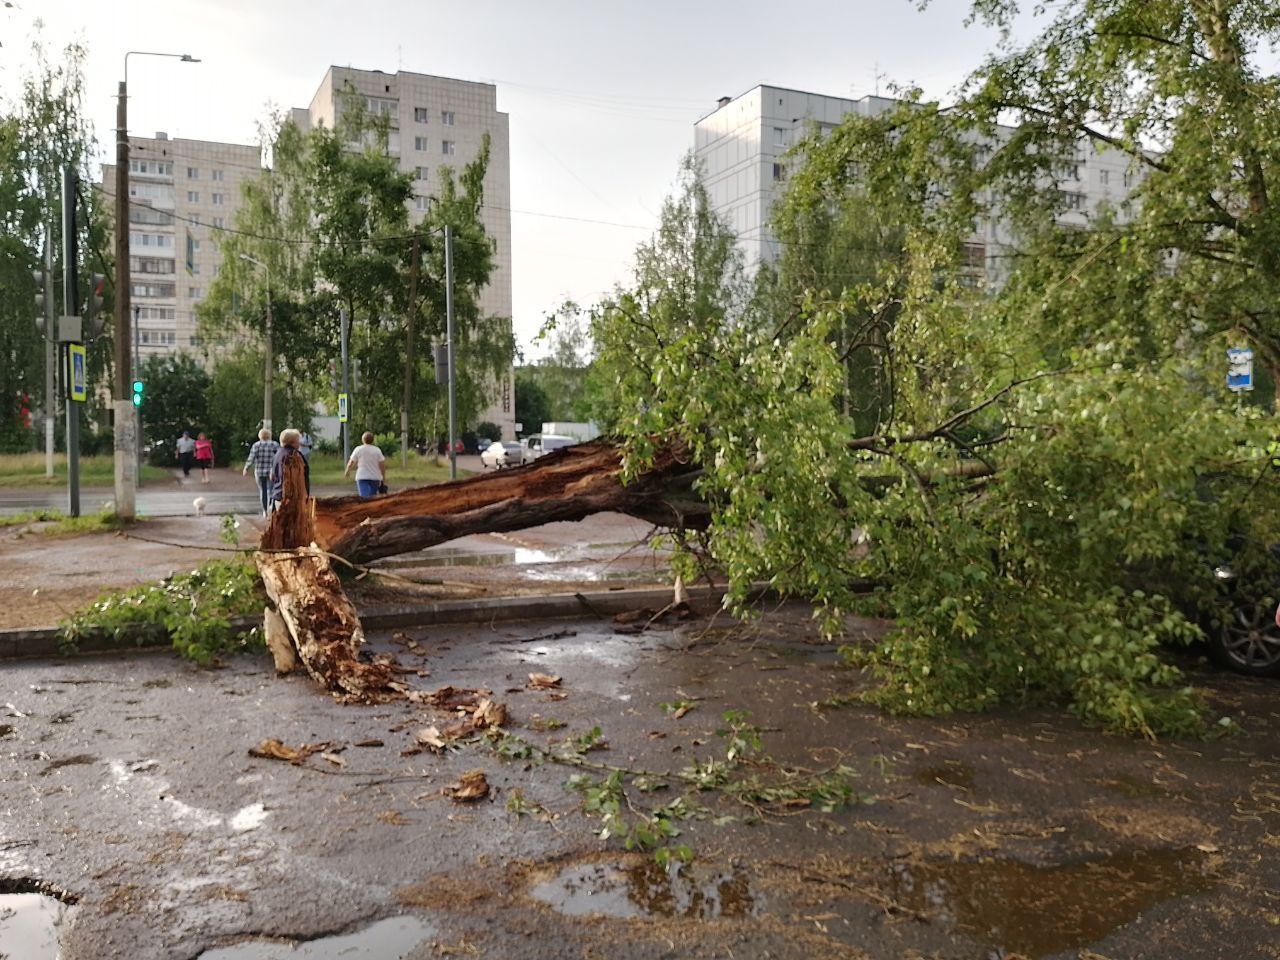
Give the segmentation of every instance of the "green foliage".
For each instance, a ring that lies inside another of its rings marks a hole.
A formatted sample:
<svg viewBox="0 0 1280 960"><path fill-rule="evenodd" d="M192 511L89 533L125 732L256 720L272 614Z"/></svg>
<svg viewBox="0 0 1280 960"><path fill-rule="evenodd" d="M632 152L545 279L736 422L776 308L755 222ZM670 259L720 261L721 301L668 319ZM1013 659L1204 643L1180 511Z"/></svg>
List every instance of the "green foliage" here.
<svg viewBox="0 0 1280 960"><path fill-rule="evenodd" d="M600 820L600 839L620 839L627 850L651 851L660 864L692 861L694 852L688 845L671 843L680 835L679 822L692 819L712 821L717 826L736 821L733 815L715 816L695 795L712 791L748 809L753 818L772 812L812 807L825 813L870 800L854 789L857 772L843 765L816 772L776 768L764 754L761 733L745 711L731 710L723 713L724 728L716 732L724 741L724 755L695 761L681 770L662 772L636 769L595 761L587 755L608 746L599 726L543 748L506 731L488 731L487 739L494 752L503 759L527 763L556 762L580 769L565 782L565 788L579 794L582 812ZM642 803L631 793L648 794L669 790L674 786L684 787L683 793L663 803ZM531 808L522 796L508 802L508 809L518 815L545 810Z"/></svg>
<svg viewBox="0 0 1280 960"><path fill-rule="evenodd" d="M149 356L141 362L137 375L146 382L145 403L143 408L144 438L150 446L149 459L153 465L171 467L177 460L174 443L183 431L189 431L193 439L201 430L212 430L206 394L211 381L208 373L188 354L180 353L163 356ZM221 447L223 438L215 435L215 453Z"/></svg>
<svg viewBox="0 0 1280 960"><path fill-rule="evenodd" d="M104 632L112 636L141 639L149 632L158 631L168 635L179 654L200 663L208 663L222 654L261 647L258 628L245 632L231 624L231 618L260 614L265 600L255 568L248 561L238 560L210 560L188 573L171 576L158 583L107 594L72 615L60 625L65 642L73 646L87 635Z"/></svg>
<svg viewBox="0 0 1280 960"><path fill-rule="evenodd" d="M523 425L522 433L529 434L540 432L542 423L553 420L551 401L536 374L530 367L521 367L516 369L515 380L515 421Z"/></svg>
<svg viewBox="0 0 1280 960"><path fill-rule="evenodd" d="M270 294L277 356L277 377L286 373L290 393L303 407L320 398L332 398L330 362L340 354L340 309L350 316L350 355L361 371L351 382L353 429L380 431L399 421L399 409L409 399L410 435L434 437L442 430L445 393L432 377L432 342L443 338L445 323L445 260L443 234L447 223L454 235L456 394L459 419L465 424L485 408L493 383L507 373L515 345L508 318L484 316L478 299L492 272L494 247L479 218L490 148L487 137L462 169L433 168L437 190L420 222L411 226L408 206L414 195L414 176L400 172L397 158L389 152L387 119L366 114L362 96L342 92L338 127L318 127L306 133L279 116L262 134L272 165L260 178L246 183L234 233L223 242L223 267L200 308L202 333L211 343L227 342L243 332L264 333L267 298ZM243 255L267 265L263 270Z"/></svg>
<svg viewBox="0 0 1280 960"><path fill-rule="evenodd" d="M63 165L70 165L83 183L92 183L96 172L91 163L97 150L84 106L84 47L75 43L51 55L38 36L33 46L30 73L14 78L20 91L15 102L0 102L0 224L0 347L0 452L22 452L38 446L44 433L36 415L53 399L45 396L45 342L35 326L37 287L31 271L45 269L44 249L47 239L53 242L54 317L67 312L61 302L62 253L59 230L50 235L48 224L61 224L61 178ZM79 219L78 243L81 277L91 272L111 273L97 253L105 248L103 224L96 191L83 189L86 206ZM104 338L88 344L89 376L94 381L103 374L110 344ZM97 414L96 400L86 405Z"/></svg>
<svg viewBox="0 0 1280 960"><path fill-rule="evenodd" d="M613 384L611 425L626 439L628 472L640 470L660 442L680 441L703 469L697 489L715 513L702 548L729 575L731 603L742 605L754 581L815 602L824 627L835 633L845 612L889 607L896 626L874 649L849 651L884 681L874 699L895 709L931 714L1051 700L1109 728L1150 735L1203 730L1206 707L1158 648L1192 640L1219 598L1196 586L1233 535L1265 544L1280 492L1258 455L1276 430L1264 408L1238 404L1223 388L1225 348L1248 342L1266 366L1280 369L1280 219L1271 200L1280 188L1280 90L1258 65L1256 52L1280 38L1272 7L1251 0L1190 6L1177 0L1073 0L1039 8L1045 30L1024 47L1010 41L975 73L958 102L944 109L907 90L907 101L873 116L857 116L798 145L776 229L787 248L775 274L744 285L729 231L710 214L705 191L689 171L652 241L638 249L635 281L592 311L599 374ZM1081 212L1072 206L1075 176L1110 163L1115 200ZM978 17L1010 17L1020 3L975 2ZM1007 249L978 246L992 220L1012 239ZM867 580L883 585L868 601L853 588ZM724 774L705 765L696 775L714 783Z"/></svg>

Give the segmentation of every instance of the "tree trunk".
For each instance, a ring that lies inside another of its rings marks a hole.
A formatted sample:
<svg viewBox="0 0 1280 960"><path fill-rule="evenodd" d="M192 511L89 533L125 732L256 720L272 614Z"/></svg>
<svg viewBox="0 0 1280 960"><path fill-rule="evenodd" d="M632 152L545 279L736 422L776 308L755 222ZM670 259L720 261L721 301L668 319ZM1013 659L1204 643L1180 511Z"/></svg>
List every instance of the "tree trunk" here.
<svg viewBox="0 0 1280 960"><path fill-rule="evenodd" d="M678 446L660 448L650 469L624 487L620 450L603 440L562 449L526 466L366 500L351 496L315 501L314 540L331 553L356 563L419 550L470 534L516 530L555 521L579 520L594 513L609 511L624 513L660 526L702 529L710 522L710 509L691 489L698 472Z"/></svg>
<svg viewBox="0 0 1280 960"><path fill-rule="evenodd" d="M469 534L519 529L554 521L577 520L602 511L622 512L666 527L705 528L711 511L691 490L698 473L677 445L659 449L649 470L624 487L620 450L599 440L551 453L530 465L372 499L345 497L316 500L307 496L300 456L285 461L283 501L270 519L255 560L268 593L306 669L326 690L366 700L400 695L391 666L358 662L357 653L364 639L359 620L330 563L330 554L356 563L418 550Z"/></svg>

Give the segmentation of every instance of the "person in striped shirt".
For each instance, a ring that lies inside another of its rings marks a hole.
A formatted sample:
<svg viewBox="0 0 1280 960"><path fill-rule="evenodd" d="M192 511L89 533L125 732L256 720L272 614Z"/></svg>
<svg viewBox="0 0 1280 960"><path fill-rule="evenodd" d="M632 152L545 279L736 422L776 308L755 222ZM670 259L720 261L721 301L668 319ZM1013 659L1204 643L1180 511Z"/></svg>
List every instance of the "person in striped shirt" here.
<svg viewBox="0 0 1280 960"><path fill-rule="evenodd" d="M259 439L252 445L241 474L246 476L252 466L260 491L262 515L267 516L269 514L272 466L281 446L272 437L271 431L264 428L258 433Z"/></svg>

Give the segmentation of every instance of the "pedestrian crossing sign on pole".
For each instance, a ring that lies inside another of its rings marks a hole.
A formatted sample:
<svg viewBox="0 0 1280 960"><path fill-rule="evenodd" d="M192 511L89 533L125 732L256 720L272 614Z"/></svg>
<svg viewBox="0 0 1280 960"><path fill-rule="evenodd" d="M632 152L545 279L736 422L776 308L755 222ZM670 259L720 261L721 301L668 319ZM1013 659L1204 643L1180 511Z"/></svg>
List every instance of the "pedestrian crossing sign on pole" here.
<svg viewBox="0 0 1280 960"><path fill-rule="evenodd" d="M1228 389L1238 393L1252 391L1253 387L1253 350L1246 348L1229 348L1227 352L1228 365L1227 382Z"/></svg>
<svg viewBox="0 0 1280 960"><path fill-rule="evenodd" d="M68 347L69 374L68 381L69 397L72 401L83 402L87 400L87 383L86 350L83 344L71 343Z"/></svg>
<svg viewBox="0 0 1280 960"><path fill-rule="evenodd" d="M338 419L340 423L347 423L349 418L348 415L348 393L340 393L338 396Z"/></svg>

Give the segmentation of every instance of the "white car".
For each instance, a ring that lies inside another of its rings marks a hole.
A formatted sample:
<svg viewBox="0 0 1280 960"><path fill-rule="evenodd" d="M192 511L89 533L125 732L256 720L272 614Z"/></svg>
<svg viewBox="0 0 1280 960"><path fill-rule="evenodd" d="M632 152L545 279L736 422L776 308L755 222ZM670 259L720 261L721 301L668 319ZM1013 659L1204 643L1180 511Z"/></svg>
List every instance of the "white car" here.
<svg viewBox="0 0 1280 960"><path fill-rule="evenodd" d="M575 437L550 434L534 434L521 441L523 452L522 463L529 463L546 454L579 442Z"/></svg>
<svg viewBox="0 0 1280 960"><path fill-rule="evenodd" d="M506 466L520 466L523 461L523 448L521 444L514 441L494 441L479 454L484 468L500 469Z"/></svg>

